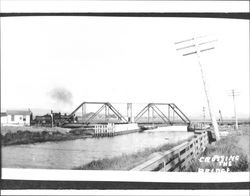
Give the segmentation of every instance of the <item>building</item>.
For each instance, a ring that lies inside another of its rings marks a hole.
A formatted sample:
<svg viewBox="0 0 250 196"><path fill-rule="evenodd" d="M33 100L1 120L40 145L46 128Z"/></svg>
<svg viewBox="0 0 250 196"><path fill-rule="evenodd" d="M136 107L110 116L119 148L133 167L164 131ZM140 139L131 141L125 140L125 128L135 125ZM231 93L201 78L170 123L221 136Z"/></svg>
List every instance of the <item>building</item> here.
<svg viewBox="0 0 250 196"><path fill-rule="evenodd" d="M1 126L7 124L7 113L5 112L1 112Z"/></svg>
<svg viewBox="0 0 250 196"><path fill-rule="evenodd" d="M32 114L30 110L7 110L6 113L2 113L1 111L1 126L30 126L31 116Z"/></svg>

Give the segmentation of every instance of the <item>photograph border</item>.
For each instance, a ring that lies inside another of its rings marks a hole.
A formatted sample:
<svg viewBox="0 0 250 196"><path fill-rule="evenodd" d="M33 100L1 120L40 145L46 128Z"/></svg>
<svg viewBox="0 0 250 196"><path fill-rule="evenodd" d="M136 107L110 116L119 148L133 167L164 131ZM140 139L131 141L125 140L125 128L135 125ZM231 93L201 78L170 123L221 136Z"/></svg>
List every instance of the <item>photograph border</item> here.
<svg viewBox="0 0 250 196"><path fill-rule="evenodd" d="M1 186L2 190L29 189L95 189L108 190L124 189L128 190L141 189L146 189L150 190L155 189L161 190L162 189L182 189L203 190L212 189L216 190L221 189L249 189L249 182L240 181L238 182L219 182L214 183L208 182L190 182L181 183L171 182L148 182L104 181L55 181L47 180L49 181L41 180L21 180L2 179L2 172L1 174ZM50 12L17 12L13 13L1 12L0 17L12 17L47 16L76 16L80 17L89 16L95 17L99 16L110 17L180 17L203 18L219 18L236 19L240 19L249 20L249 13L245 12L227 12L229 13L221 12L206 12L208 13L200 12L174 12L159 13L153 12L126 12L128 13L120 12L115 12L111 13L103 12L62 12L58 13Z"/></svg>

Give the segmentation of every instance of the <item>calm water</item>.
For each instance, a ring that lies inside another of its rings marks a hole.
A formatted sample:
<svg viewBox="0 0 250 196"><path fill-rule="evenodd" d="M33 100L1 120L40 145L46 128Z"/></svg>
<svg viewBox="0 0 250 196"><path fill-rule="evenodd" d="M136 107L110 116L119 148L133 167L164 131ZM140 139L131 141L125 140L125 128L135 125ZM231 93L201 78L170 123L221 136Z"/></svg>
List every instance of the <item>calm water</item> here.
<svg viewBox="0 0 250 196"><path fill-rule="evenodd" d="M130 154L142 150L149 147L155 147L170 143L175 143L186 138L190 137L193 133L182 131L167 131L163 128L138 133L135 133L113 137L93 138L75 140L56 142L50 142L33 144L13 146L2 147L2 167L19 168L40 168L63 169L68 169L88 163L94 160L122 155L123 153Z"/></svg>

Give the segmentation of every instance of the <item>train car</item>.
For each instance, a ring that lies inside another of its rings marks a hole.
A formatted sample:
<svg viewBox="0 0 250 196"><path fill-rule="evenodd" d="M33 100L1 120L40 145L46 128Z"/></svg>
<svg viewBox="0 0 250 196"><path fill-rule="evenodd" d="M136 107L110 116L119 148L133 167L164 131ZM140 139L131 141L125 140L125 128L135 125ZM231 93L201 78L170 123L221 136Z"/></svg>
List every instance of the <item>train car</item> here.
<svg viewBox="0 0 250 196"><path fill-rule="evenodd" d="M37 116L33 119L31 121L31 125L36 126L49 127L56 126L60 127L67 123L71 123L74 122L74 116L70 116L66 114L62 115L61 115L60 111L59 113L54 113L52 112L51 114L47 114L42 116Z"/></svg>
<svg viewBox="0 0 250 196"><path fill-rule="evenodd" d="M39 116L35 116L35 118L31 120L31 125L36 126L51 127L52 125L52 116L49 114L45 114L47 115Z"/></svg>

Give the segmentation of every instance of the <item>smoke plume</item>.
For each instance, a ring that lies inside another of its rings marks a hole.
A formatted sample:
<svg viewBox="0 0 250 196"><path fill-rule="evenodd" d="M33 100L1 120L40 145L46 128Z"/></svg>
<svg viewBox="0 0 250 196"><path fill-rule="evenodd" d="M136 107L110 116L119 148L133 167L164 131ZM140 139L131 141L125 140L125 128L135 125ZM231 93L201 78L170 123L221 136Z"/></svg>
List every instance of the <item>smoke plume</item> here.
<svg viewBox="0 0 250 196"><path fill-rule="evenodd" d="M62 87L58 87L53 89L49 92L49 95L53 100L62 104L72 104L72 93L68 90Z"/></svg>

